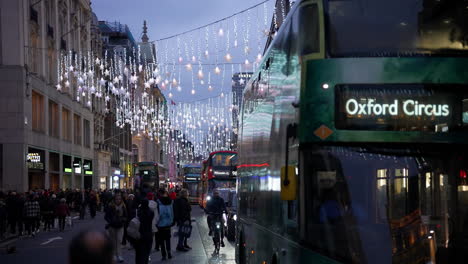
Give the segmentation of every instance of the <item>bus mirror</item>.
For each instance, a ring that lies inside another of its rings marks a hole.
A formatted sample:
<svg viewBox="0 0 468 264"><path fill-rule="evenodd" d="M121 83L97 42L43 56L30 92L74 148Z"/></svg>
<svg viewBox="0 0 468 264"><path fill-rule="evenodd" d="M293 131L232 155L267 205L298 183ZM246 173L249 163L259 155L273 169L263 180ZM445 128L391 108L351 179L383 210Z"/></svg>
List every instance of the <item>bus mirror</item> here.
<svg viewBox="0 0 468 264"><path fill-rule="evenodd" d="M294 200L296 199L297 183L296 167L294 166L283 166L281 169L281 199L287 201Z"/></svg>

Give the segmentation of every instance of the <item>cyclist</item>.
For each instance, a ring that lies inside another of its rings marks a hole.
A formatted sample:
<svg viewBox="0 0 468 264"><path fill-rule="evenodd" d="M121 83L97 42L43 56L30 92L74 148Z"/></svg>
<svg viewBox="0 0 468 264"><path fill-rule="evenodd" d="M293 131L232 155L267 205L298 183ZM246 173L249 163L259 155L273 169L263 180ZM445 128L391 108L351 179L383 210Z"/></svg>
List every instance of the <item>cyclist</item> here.
<svg viewBox="0 0 468 264"><path fill-rule="evenodd" d="M216 219L216 218L220 218L222 223L223 218L223 216L222 218L223 213L227 213L227 210L226 205L223 198L219 196L219 192L216 188L213 192L213 197L208 201L207 202L206 208L206 212L208 215L207 220L209 228L209 236L212 236L213 232L213 230L212 223L217 220ZM223 228L221 228L221 242L220 240L221 247L225 247L224 241L223 243L224 235ZM223 222L222 225L223 227Z"/></svg>

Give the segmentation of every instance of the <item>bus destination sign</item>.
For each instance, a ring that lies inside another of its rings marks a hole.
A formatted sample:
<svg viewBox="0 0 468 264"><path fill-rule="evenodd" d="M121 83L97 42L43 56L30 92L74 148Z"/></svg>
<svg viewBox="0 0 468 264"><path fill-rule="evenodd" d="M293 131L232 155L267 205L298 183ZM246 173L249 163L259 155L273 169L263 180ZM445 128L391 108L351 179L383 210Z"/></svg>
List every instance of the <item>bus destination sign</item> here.
<svg viewBox="0 0 468 264"><path fill-rule="evenodd" d="M337 129L353 130L407 131L447 132L462 127L468 123L465 117L468 112L468 94L464 88L468 87L448 85L396 84L353 84L351 85L336 85L335 90L336 109L335 116L335 125Z"/></svg>

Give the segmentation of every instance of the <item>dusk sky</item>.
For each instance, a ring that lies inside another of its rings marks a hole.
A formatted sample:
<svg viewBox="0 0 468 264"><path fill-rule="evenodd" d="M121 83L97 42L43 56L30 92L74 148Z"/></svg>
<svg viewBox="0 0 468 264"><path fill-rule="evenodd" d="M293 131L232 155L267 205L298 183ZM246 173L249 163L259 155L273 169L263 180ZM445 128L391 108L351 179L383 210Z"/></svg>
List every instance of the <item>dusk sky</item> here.
<svg viewBox="0 0 468 264"><path fill-rule="evenodd" d="M150 40L157 40L201 26L231 15L261 2L262 0L135 0L93 0L91 6L99 20L116 21L128 25L136 40L141 41L143 20L147 20L148 30L148 36ZM264 22L264 5L251 10L249 18L245 12L237 18L238 38L238 49L231 48L230 52L233 56L232 62L242 63L247 59L254 61L260 49L263 50L266 37L261 33L265 29ZM205 84L201 85L196 77L195 84L196 95L191 94L192 85L191 74L183 68L175 73L176 77L180 74L182 92L172 91L174 101L190 101L215 96L222 91L218 89L223 86L223 92L230 91L232 66L219 65L220 68L226 67L224 82L221 81L221 75L215 76L213 72L214 66L207 66L203 70L205 74ZM234 40L233 18L224 24L212 27L215 32L222 26L226 32L228 27L230 31L230 42L232 48ZM218 53L220 63L225 62L224 57L226 53L226 36L218 39L218 50L223 50ZM244 47L245 27L250 17L249 49L252 51L247 55L243 54ZM210 58L203 63L215 63L214 48L214 38L209 38L210 52ZM271 22L271 17L275 0L271 0L267 2L268 28ZM207 89L207 72L212 68L211 82L215 88L210 93ZM166 51L170 54L176 53L177 38L168 41L169 45L173 50ZM181 36L181 46L182 54L185 55L183 48L186 41L190 50L189 35ZM202 36L202 53L205 49L204 28L195 36ZM167 44L158 42L158 57L162 57L160 53ZM192 37L194 42L193 47L198 42L198 37ZM195 63L192 71L196 74L198 70ZM234 73L239 71L239 65L235 65ZM175 58L168 58L171 62ZM163 91L167 95L169 90ZM195 55L198 50L195 46ZM162 58L157 59L162 63Z"/></svg>

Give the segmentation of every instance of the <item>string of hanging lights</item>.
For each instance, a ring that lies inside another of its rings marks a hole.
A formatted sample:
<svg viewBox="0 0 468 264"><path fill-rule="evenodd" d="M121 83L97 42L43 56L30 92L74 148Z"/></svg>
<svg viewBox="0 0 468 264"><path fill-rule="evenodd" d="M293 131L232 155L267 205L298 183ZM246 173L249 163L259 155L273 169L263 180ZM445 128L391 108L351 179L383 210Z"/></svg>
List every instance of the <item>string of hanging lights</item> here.
<svg viewBox="0 0 468 264"><path fill-rule="evenodd" d="M239 71L254 71L261 61L260 44L267 36L268 5L267 0L227 17L197 28L154 41L157 50L149 56L142 52L142 47L138 46L128 52L123 48L123 54L113 51L106 51L103 56L90 52L61 52L57 62L57 90L71 92L77 102L83 102L87 107L92 108L93 98L105 102L108 107L105 111L115 111L116 125L122 128L128 125L133 135L143 135L163 144L164 151L175 153L188 146L193 149L193 156L204 156L208 152L221 149L227 150L231 149L233 133L232 128L232 108L231 81L226 81L226 66L231 65L231 77L234 73L234 66L238 65ZM202 100L197 99L199 90L218 94ZM188 93L195 99L188 102L178 102L179 94ZM258 54L251 54L253 34L256 34ZM251 27L253 13L263 14L263 24L259 23L259 19L254 20L255 26ZM167 96L161 99L160 91ZM244 62L233 62L234 58Z"/></svg>

